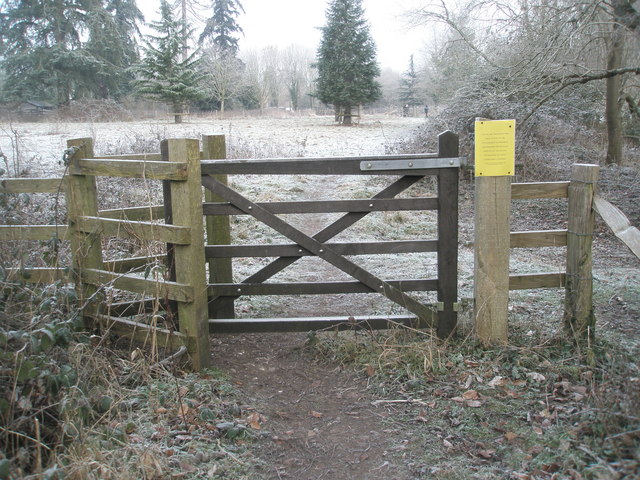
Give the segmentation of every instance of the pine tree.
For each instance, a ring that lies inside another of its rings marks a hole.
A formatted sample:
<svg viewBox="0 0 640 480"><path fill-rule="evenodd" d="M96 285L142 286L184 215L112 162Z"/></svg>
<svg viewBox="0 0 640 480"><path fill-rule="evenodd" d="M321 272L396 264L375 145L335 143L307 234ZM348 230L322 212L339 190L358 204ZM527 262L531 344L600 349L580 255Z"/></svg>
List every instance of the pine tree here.
<svg viewBox="0 0 640 480"><path fill-rule="evenodd" d="M162 0L160 7L161 20L150 25L159 35L148 35L145 40L144 57L135 71L138 76L137 81L137 91L145 97L156 99L166 103L172 108L176 123L181 123L186 104L201 97L203 93L199 85L202 76L198 71L198 59L195 52L183 59L183 52L184 36L189 34L188 30L184 28L183 22L175 19L170 6L166 0Z"/></svg>
<svg viewBox="0 0 640 480"><path fill-rule="evenodd" d="M213 11L213 15L208 19L202 33L199 38L199 43L201 44L208 40L223 54L236 57L238 49L238 39L235 35L243 33L242 28L236 23L236 18L240 13L244 13L244 8L239 0L213 0L211 7Z"/></svg>
<svg viewBox="0 0 640 480"><path fill-rule="evenodd" d="M114 10L108 9L113 2L130 3L134 0L9 0L3 3L3 12L0 16L0 50L1 64L8 77L3 89L7 98L20 99L36 98L66 104L71 100L86 96L93 97L110 97L115 90L124 90L119 84L121 75L130 63L123 56L128 51L135 50L135 40L131 40L129 33L116 35L119 23ZM128 14L125 20L133 25L142 17Z"/></svg>
<svg viewBox="0 0 640 480"><path fill-rule="evenodd" d="M415 69L413 54L410 57L409 66L406 72L404 72L400 80L399 100L402 104L413 108L417 105L421 104L421 101L419 91L419 79Z"/></svg>
<svg viewBox="0 0 640 480"><path fill-rule="evenodd" d="M322 37L317 56L318 79L317 84L317 96L324 104L332 104L337 111L343 113L343 124L351 125L351 107L375 101L381 96L381 88L376 79L380 72L376 59L376 47L369 30L369 25L365 19L361 0L332 0L326 13L326 26L322 28Z"/></svg>

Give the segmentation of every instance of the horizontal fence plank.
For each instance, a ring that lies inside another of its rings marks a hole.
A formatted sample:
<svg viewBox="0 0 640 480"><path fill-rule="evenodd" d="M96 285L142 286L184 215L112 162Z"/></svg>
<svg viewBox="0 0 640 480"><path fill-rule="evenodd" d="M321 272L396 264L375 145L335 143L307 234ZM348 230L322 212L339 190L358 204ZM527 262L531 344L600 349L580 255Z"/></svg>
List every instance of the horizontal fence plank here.
<svg viewBox="0 0 640 480"><path fill-rule="evenodd" d="M616 237L620 239L632 252L636 257L640 258L640 231L634 226L630 222L624 213L619 209L598 195L594 196L594 209L611 229Z"/></svg>
<svg viewBox="0 0 640 480"><path fill-rule="evenodd" d="M0 225L0 241L24 241L28 240L43 241L48 241L54 238L58 238L62 240L67 239L67 233L68 229L67 225Z"/></svg>
<svg viewBox="0 0 640 480"><path fill-rule="evenodd" d="M565 286L566 280L566 275L563 271L556 273L537 273L533 274L511 275L509 278L509 290L519 290L545 288L561 288Z"/></svg>
<svg viewBox="0 0 640 480"><path fill-rule="evenodd" d="M189 337L176 331L155 327L146 324L112 316L102 315L93 315L92 318L102 326L107 331L122 337L131 339L147 346L152 345L162 348L167 348L171 350L177 350L184 345L188 347L189 341Z"/></svg>
<svg viewBox="0 0 640 480"><path fill-rule="evenodd" d="M64 191L65 183L64 179L58 178L9 178L0 180L0 193L11 193L15 194L24 193L56 193Z"/></svg>
<svg viewBox="0 0 640 480"><path fill-rule="evenodd" d="M332 282L321 282L271 283L210 284L208 288L210 296L269 295L308 295L354 293L376 293L376 291L357 281L336 281ZM387 283L405 292L410 291L437 291L438 281L434 279L408 279L402 280L387 281Z"/></svg>
<svg viewBox="0 0 640 480"><path fill-rule="evenodd" d="M36 284L45 283L50 284L58 281L62 281L67 283L71 282L71 271L65 268L32 267L34 268L6 269L6 282L12 282L19 281Z"/></svg>
<svg viewBox="0 0 640 480"><path fill-rule="evenodd" d="M341 255L367 255L433 252L437 251L438 242L434 240L426 240L422 241L399 241L377 242L347 243L329 243L325 245ZM205 247L205 258L229 258L252 257L293 257L310 256L314 254L297 245L291 244L276 245L272 244L263 244L259 245L223 245L215 246L209 245Z"/></svg>
<svg viewBox="0 0 640 480"><path fill-rule="evenodd" d="M131 160L138 161L142 160L149 161L158 161L162 160L161 154L158 152L156 153L151 153L129 154L105 155L95 158L110 160Z"/></svg>
<svg viewBox="0 0 640 480"><path fill-rule="evenodd" d="M87 233L91 233L122 238L134 238L147 241L156 241L181 245L188 245L190 242L190 227L183 226L169 225L147 222L139 222L123 220L109 219L85 216L77 218L77 228L81 231Z"/></svg>
<svg viewBox="0 0 640 480"><path fill-rule="evenodd" d="M137 257L107 261L103 261L105 270L118 273L125 273L137 269L141 269L147 265L151 264L155 264L159 262L163 263L166 262L166 258L165 254L160 256L146 257Z"/></svg>
<svg viewBox="0 0 640 480"><path fill-rule="evenodd" d="M104 218L109 218L122 220L145 221L164 219L164 205L156 205L154 206L121 208L117 209L100 210L97 216Z"/></svg>
<svg viewBox="0 0 640 480"><path fill-rule="evenodd" d="M513 183L511 186L511 191L512 199L530 199L553 198L567 198L569 182L565 181L558 182L543 182L521 183Z"/></svg>
<svg viewBox="0 0 640 480"><path fill-rule="evenodd" d="M547 231L533 231L511 232L510 237L510 248L528 248L551 247L561 247L567 245L567 230L549 230Z"/></svg>
<svg viewBox="0 0 640 480"><path fill-rule="evenodd" d="M184 302L192 302L194 297L193 290L191 286L163 280L146 279L138 276L123 274L119 274L104 270L90 269L83 269L81 273L83 281L92 285L101 286L109 284L116 288L146 295L153 295L159 298Z"/></svg>
<svg viewBox="0 0 640 480"><path fill-rule="evenodd" d="M412 328L430 328L426 323L420 323L416 317L408 316L356 316L348 317L341 317L275 318L241 319L209 319L209 333L237 333L250 332L255 333L282 332L307 332L315 330L342 330L363 329L367 330L400 328L404 326Z"/></svg>
<svg viewBox="0 0 640 480"><path fill-rule="evenodd" d="M438 158L437 154L414 154L410 155L399 155L377 156L345 157L265 159L203 160L201 164L202 175L234 174L305 175L388 175L407 174L419 176L426 175L438 175L439 169L406 170L390 171L381 172L361 169L361 162L373 161L410 160L429 158Z"/></svg>
<svg viewBox="0 0 640 480"><path fill-rule="evenodd" d="M275 214L333 213L342 212L365 212L388 211L410 211L437 210L439 206L438 198L410 198L408 199L384 199L316 201L278 202L260 203L256 204ZM203 210L205 215L243 215L244 211L229 203L204 203Z"/></svg>
<svg viewBox="0 0 640 480"><path fill-rule="evenodd" d="M167 180L182 181L187 179L187 168L186 163L155 161L121 160L95 159L80 159L77 165L70 166L70 173L74 175L87 175L153 179L158 180Z"/></svg>

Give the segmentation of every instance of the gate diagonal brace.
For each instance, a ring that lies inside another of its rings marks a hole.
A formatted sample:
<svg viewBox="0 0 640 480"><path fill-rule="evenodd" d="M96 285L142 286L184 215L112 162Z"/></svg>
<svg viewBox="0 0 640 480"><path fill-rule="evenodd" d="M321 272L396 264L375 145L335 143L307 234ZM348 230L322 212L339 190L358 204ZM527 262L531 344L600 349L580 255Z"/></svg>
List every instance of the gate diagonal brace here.
<svg viewBox="0 0 640 480"><path fill-rule="evenodd" d="M313 238L321 242L327 242L369 214L371 212L349 212L314 235ZM294 263L302 257L297 256L292 257L280 257L245 279L242 283L260 283L264 282ZM424 176L402 176L386 187L381 191L372 197L372 199L385 199L394 197L419 181ZM221 297L215 297L208 302L215 307Z"/></svg>
<svg viewBox="0 0 640 480"><path fill-rule="evenodd" d="M382 280L334 251L325 244L297 229L259 205L247 199L213 177L209 176L202 179L203 185L219 196L230 202L245 213L252 216L320 258L324 260L351 276L376 292L380 293L390 300L401 306L414 314L423 322L430 326L435 326L437 315L434 311L403 292L397 288Z"/></svg>

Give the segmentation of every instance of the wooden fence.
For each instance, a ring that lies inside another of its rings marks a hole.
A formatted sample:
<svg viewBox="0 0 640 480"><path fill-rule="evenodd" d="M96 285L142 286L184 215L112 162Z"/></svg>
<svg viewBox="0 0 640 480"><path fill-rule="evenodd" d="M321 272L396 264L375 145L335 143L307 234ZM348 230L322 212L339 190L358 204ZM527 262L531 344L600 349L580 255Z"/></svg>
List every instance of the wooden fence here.
<svg viewBox="0 0 640 480"><path fill-rule="evenodd" d="M76 282L84 318L118 334L173 349L186 346L195 370L210 364L208 333L225 324L212 318L233 316L233 299L239 289L269 291L278 295L278 286L259 287L252 282L232 283L230 257L247 253L248 247L229 247L228 214L259 214L256 218L273 222L273 209L318 210L320 201L296 205L283 203L269 209L234 196L226 186L226 174L240 174L258 169L260 173L281 174L286 172L319 174L322 168L332 175L368 171L373 162L382 161L390 174L412 177L433 174L449 179L439 187L449 200L436 202L447 207L439 214L439 231L448 232L451 241L414 242L414 246L439 253L438 279L426 281L427 289L437 290L444 321L431 321L443 338L455 330L457 295L456 277L449 272L457 270L457 170L442 166L405 169L389 168L389 161L408 159L381 157L367 160L339 159L317 163L308 159L248 162L216 161L225 157L224 137L218 136L203 137L202 153L197 140L163 140L160 154L123 155L95 158L91 138L68 141L68 175L63 179L5 179L0 182L0 194L42 193L66 197L68 225L0 225L0 241L70 241L73 264L35 269L22 267L7 270L7 278L36 283L48 283L58 280ZM593 329L591 250L597 165L574 165L570 182L511 184L510 177L480 177L476 184L476 217L475 318L478 337L485 343L507 343L507 304L509 290L566 287L565 324L573 335L590 335ZM163 181L164 204L99 211L95 176L140 178ZM568 229L547 231L509 232L509 210L512 199L568 198ZM567 269L563 271L509 276L509 249L567 246ZM351 270L341 252L329 253L334 247L326 242L342 227L334 227L319 237L300 236L287 226L277 225L299 245L259 248L270 255L279 248L287 263L309 253ZM104 261L102 237L119 237L167 244L167 255ZM348 209L349 223L372 210L394 209L386 191L370 199L345 201L330 208ZM637 247L638 235L621 214L603 200L596 200L596 209L605 216L617 235L624 237L632 250ZM380 288L405 303L407 298L393 284L354 270L358 286L347 285L348 291L374 291ZM143 299L108 305L98 301L100 289L105 285L135 293ZM440 151L430 159L457 158L457 137L451 134L440 137ZM149 313L176 313L178 320L172 326L170 317L163 328L136 319ZM159 263L169 264L169 278L139 273ZM203 206L202 183L209 187ZM391 190L402 191L404 179ZM369 247L386 252L383 245ZM413 313L426 311L416 305ZM209 279L204 268L209 263ZM298 292L310 290L302 285ZM283 289L291 292L291 284Z"/></svg>

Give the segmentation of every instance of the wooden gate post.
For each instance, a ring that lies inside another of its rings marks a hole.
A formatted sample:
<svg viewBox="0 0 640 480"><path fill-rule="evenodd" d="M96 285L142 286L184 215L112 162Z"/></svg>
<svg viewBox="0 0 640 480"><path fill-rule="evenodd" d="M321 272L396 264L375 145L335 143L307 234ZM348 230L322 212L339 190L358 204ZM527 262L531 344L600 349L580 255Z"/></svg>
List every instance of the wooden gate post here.
<svg viewBox="0 0 640 480"><path fill-rule="evenodd" d="M207 245L231 245L231 240L229 215L206 216ZM233 283L232 263L231 258L214 258L208 260L209 270L209 283ZM203 159L209 160L226 159L225 135L203 135ZM235 318L234 298L220 298L215 309L210 304L209 313L209 318ZM223 202L223 199L209 190L205 188L205 202ZM222 174L213 176L225 185L229 183L226 175Z"/></svg>
<svg viewBox="0 0 640 480"><path fill-rule="evenodd" d="M443 168L439 170L438 183L438 196L439 200L438 221L438 301L441 306L438 313L437 334L439 338L447 338L455 334L457 323L457 304L458 300L457 283L458 255L458 208L459 168ZM454 158L459 156L459 140L457 135L450 131L445 131L438 136L439 147L438 156L442 158Z"/></svg>
<svg viewBox="0 0 640 480"><path fill-rule="evenodd" d="M508 342L509 257L510 251L510 230L511 176L475 176L475 183L474 296L474 320L477 338L485 345L504 344Z"/></svg>
<svg viewBox="0 0 640 480"><path fill-rule="evenodd" d="M571 182L569 186L567 247L567 260L564 325L566 334L576 341L593 340L595 322L595 317L593 309L592 244L595 212L593 208L593 201L596 190L599 173L599 166L590 164L573 164L572 169Z"/></svg>
<svg viewBox="0 0 640 480"><path fill-rule="evenodd" d="M206 273L205 269L202 194L199 142L193 139L171 139L161 141L162 158L170 162L186 162L188 177L186 181L170 181L168 186L172 204L164 206L171 209L171 218L174 225L188 226L190 230L190 243L186 245L173 245L173 252L175 268L175 278L178 283L189 285L192 289L193 299L189 302L178 302L179 330L188 337L188 347L194 370L200 370L210 365Z"/></svg>
<svg viewBox="0 0 640 480"><path fill-rule="evenodd" d="M78 296L83 309L81 313L90 315L97 312L99 304L92 299L99 288L83 283L83 268L103 269L101 237L98 233L86 233L78 230L77 225L78 218L82 216L97 216L98 209L97 202L97 193L95 176L78 174L68 174L66 178L66 187L65 191L68 215L70 241L71 245L73 268ZM93 158L94 154L92 137L67 140L68 151L65 155L70 165L76 165L81 158Z"/></svg>

